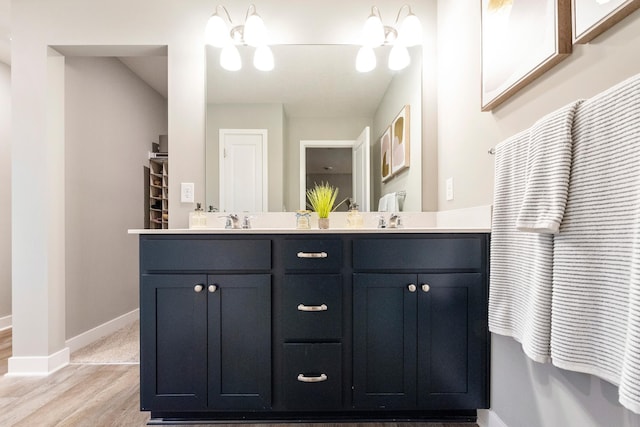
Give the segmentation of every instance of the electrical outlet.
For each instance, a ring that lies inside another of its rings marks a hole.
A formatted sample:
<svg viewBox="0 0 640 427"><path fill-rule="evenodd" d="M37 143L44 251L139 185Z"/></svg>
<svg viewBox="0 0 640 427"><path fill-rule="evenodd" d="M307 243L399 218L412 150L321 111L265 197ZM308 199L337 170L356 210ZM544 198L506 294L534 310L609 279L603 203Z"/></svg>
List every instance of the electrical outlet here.
<svg viewBox="0 0 640 427"><path fill-rule="evenodd" d="M194 183L181 183L181 203L194 203Z"/></svg>
<svg viewBox="0 0 640 427"><path fill-rule="evenodd" d="M453 186L453 178L447 178L446 181L446 201L450 201L454 199Z"/></svg>

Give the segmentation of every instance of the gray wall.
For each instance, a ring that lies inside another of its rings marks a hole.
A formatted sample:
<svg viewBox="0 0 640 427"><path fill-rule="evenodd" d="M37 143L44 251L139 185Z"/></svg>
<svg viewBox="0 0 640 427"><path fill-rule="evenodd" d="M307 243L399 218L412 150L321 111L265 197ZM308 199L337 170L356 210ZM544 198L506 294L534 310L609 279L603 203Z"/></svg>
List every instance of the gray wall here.
<svg viewBox="0 0 640 427"><path fill-rule="evenodd" d="M148 164L148 154L152 142L158 142L158 135L167 133L167 109L166 100L137 77L117 59L89 57L81 58L67 57L65 71L66 154L66 335L67 339L126 313L138 308L138 249L137 236L127 235L127 228L143 228L144 220L143 166ZM168 175L171 181L171 162Z"/></svg>
<svg viewBox="0 0 640 427"><path fill-rule="evenodd" d="M10 67L0 61L0 319L11 315L11 190L11 162L10 139L11 105L10 82Z"/></svg>
<svg viewBox="0 0 640 427"><path fill-rule="evenodd" d="M632 75L640 73L640 10L636 12L589 44L575 46L573 54L492 112L480 113L480 7L469 8L468 0L438 0L438 126L439 210L491 204L493 197L494 158L487 154L487 150L502 140L530 126L542 116L576 99L590 97ZM492 409L510 427L597 427L606 426L627 427L640 425L640 416L622 408L617 402L617 391L615 387L593 376L558 369L550 365L532 362L523 354L520 344L510 338L493 335L491 383L492 393ZM448 177L454 177L454 201L445 201L444 181Z"/></svg>
<svg viewBox="0 0 640 427"><path fill-rule="evenodd" d="M379 199L382 195L395 191L406 191L406 196L403 207L403 211L421 211L423 206L422 201L422 147L427 140L422 138L422 115L423 91L417 91L416 87L421 87L422 73L422 60L415 60L421 56L419 51L415 48L411 48L412 62L406 69L396 73L376 111L371 136L371 156L372 184L373 196L371 205L373 210L377 209ZM409 121L410 125L410 167L382 184L381 178L381 156L380 137L400 112L404 105L410 105ZM436 191L435 185L430 192Z"/></svg>

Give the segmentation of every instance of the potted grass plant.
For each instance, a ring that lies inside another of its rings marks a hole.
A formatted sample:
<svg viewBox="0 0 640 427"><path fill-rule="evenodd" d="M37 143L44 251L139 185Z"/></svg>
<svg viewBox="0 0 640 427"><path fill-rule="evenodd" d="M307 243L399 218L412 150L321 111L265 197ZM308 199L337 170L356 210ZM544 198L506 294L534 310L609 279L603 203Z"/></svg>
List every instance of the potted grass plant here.
<svg viewBox="0 0 640 427"><path fill-rule="evenodd" d="M321 184L315 184L313 188L307 190L306 193L309 206L317 213L319 228L325 229L329 228L329 214L335 209L334 206L338 193L338 188L332 186L328 183L321 182Z"/></svg>

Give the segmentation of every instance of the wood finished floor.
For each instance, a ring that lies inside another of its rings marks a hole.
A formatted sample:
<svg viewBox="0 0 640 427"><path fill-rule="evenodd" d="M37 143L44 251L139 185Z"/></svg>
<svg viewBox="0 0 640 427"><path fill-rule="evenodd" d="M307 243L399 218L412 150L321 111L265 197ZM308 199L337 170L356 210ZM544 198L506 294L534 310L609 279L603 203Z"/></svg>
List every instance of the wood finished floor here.
<svg viewBox="0 0 640 427"><path fill-rule="evenodd" d="M7 360L11 353L11 330L0 331L0 426L33 427L124 427L145 426L149 418L148 413L139 411L139 365L90 365L78 364L70 365L46 377L9 377L4 375L7 371ZM454 423L445 424L435 423L369 423L365 424L297 424L287 426L304 427L416 427L420 426L439 427L472 427L477 425ZM255 424L251 427L284 427L279 424L260 425ZM219 427L239 427L239 424L219 425ZM204 426L191 424L188 427Z"/></svg>

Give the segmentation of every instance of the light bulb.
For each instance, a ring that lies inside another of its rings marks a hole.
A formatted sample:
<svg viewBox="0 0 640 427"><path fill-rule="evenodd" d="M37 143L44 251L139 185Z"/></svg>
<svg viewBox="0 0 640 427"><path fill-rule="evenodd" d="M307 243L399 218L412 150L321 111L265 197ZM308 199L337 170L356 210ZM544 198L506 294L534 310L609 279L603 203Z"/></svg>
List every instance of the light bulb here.
<svg viewBox="0 0 640 427"><path fill-rule="evenodd" d="M396 71L402 70L410 64L410 58L409 53L406 47L400 44L395 44L392 48L389 54L388 65L389 69Z"/></svg>
<svg viewBox="0 0 640 427"><path fill-rule="evenodd" d="M372 13L368 18L365 23L362 32L362 44L365 46L374 47L379 46L383 44L385 40L385 36L384 27L380 18L380 17Z"/></svg>
<svg viewBox="0 0 640 427"><path fill-rule="evenodd" d="M374 51L372 47L362 46L359 50L356 59L356 70L360 72L368 72L373 70L376 66L376 57Z"/></svg>
<svg viewBox="0 0 640 427"><path fill-rule="evenodd" d="M260 16L254 13L248 17L245 23L244 28L244 41L249 45L255 47L261 46L267 44L267 33L266 28L264 22Z"/></svg>
<svg viewBox="0 0 640 427"><path fill-rule="evenodd" d="M273 54L271 50L268 45L264 45L256 48L254 55L253 63L255 68L262 71L270 71L274 69L274 59Z"/></svg>
<svg viewBox="0 0 640 427"><path fill-rule="evenodd" d="M418 45L422 43L422 29L421 24L419 20L415 14L411 13L406 17L405 17L401 24L398 35L398 42L408 47Z"/></svg>
<svg viewBox="0 0 640 427"><path fill-rule="evenodd" d="M210 17L207 23L205 30L205 37L206 43L212 45L216 47L223 47L229 44L231 41L228 28L221 16L216 13Z"/></svg>
<svg viewBox="0 0 640 427"><path fill-rule="evenodd" d="M230 71L237 71L241 69L242 65L240 54L236 46L232 44L229 44L222 49L220 56L220 64L223 69Z"/></svg>

